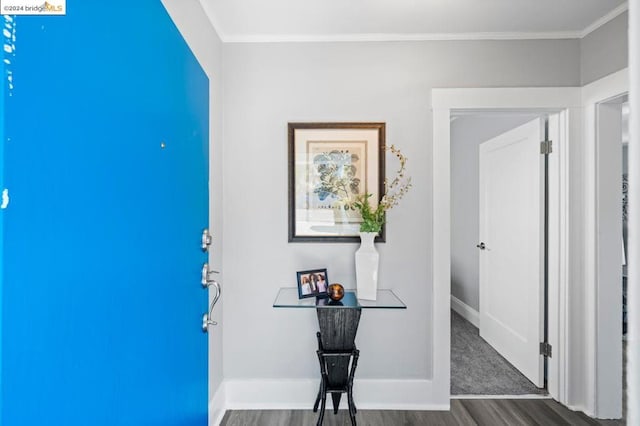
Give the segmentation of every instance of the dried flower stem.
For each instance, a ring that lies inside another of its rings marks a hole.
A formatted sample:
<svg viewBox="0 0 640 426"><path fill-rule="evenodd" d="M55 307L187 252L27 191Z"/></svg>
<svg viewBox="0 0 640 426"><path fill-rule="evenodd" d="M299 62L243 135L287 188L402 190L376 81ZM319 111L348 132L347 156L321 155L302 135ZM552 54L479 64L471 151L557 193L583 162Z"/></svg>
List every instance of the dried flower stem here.
<svg viewBox="0 0 640 426"><path fill-rule="evenodd" d="M361 214L363 221L360 228L360 232L379 232L386 219L385 212L396 206L412 186L411 177L405 177L407 159L394 144L389 147L385 147L385 151L389 151L397 157L400 164L400 167L391 183L385 178L384 183L384 193L379 202L375 210L370 206L369 199L373 195L369 193L359 196L356 201L352 204Z"/></svg>

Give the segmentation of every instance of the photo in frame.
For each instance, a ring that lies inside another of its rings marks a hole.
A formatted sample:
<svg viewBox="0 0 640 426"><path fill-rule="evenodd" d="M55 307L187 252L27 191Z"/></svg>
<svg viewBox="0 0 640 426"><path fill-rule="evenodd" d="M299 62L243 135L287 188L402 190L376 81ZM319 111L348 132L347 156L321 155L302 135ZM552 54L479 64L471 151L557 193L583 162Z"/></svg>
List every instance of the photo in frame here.
<svg viewBox="0 0 640 426"><path fill-rule="evenodd" d="M329 285L327 273L327 269L318 269L314 270L297 271L297 283L299 299L311 297L328 297L327 290Z"/></svg>
<svg viewBox="0 0 640 426"><path fill-rule="evenodd" d="M289 177L289 242L359 242L360 215L351 205L358 196L368 193L372 195L371 200L374 207L384 191L385 141L385 123L288 123ZM384 242L384 228L375 241Z"/></svg>

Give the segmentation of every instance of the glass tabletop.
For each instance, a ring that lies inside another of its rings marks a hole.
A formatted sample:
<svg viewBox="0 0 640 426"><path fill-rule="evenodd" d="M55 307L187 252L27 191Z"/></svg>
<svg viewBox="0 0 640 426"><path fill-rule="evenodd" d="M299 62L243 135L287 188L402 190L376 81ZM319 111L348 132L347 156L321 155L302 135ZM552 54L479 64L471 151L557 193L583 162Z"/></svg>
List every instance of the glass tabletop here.
<svg viewBox="0 0 640 426"><path fill-rule="evenodd" d="M317 298L313 297L309 298L299 299L297 288L280 288L273 304L273 308L351 308L374 309L407 309L404 303L391 289L379 289L377 292L377 301L357 299L357 292L352 290L345 290L345 295L342 300L338 302L334 302L327 298Z"/></svg>

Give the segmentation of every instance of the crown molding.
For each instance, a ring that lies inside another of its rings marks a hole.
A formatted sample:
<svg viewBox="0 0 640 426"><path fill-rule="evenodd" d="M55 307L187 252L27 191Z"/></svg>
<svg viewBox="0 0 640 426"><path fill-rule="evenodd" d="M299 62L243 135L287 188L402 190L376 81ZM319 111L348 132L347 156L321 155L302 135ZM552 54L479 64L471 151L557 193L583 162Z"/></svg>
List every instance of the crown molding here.
<svg viewBox="0 0 640 426"><path fill-rule="evenodd" d="M584 29L580 34L580 38L583 38L599 28L628 10L628 2L625 2L605 15L595 21Z"/></svg>
<svg viewBox="0 0 640 426"><path fill-rule="evenodd" d="M483 40L531 40L554 39L578 39L582 37L580 31L565 31L563 32L493 32L471 33L439 33L405 34L374 33L370 34L339 34L331 35L321 34L315 35L301 34L297 35L279 34L260 34L227 35L223 41L229 43L291 43L330 42L390 42L413 41L460 41Z"/></svg>
<svg viewBox="0 0 640 426"><path fill-rule="evenodd" d="M227 34L223 31L222 26L214 13L207 8L205 0L198 0L218 36L223 43L292 43L355 42L391 42L414 41L443 41L506 40L543 40L566 39L582 39L588 35L628 10L628 1L622 4L598 19L582 30L574 31L534 32L486 32L464 33L379 33L355 34Z"/></svg>

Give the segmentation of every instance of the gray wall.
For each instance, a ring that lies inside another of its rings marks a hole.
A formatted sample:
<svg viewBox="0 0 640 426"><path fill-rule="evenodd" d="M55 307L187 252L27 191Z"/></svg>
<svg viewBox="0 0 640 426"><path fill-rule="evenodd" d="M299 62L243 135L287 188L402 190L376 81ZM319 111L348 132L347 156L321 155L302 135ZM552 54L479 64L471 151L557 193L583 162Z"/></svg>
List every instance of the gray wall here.
<svg viewBox="0 0 640 426"><path fill-rule="evenodd" d="M628 13L625 12L586 36L580 41L581 69L581 84L585 85L628 66Z"/></svg>
<svg viewBox="0 0 640 426"><path fill-rule="evenodd" d="M210 192L209 225L214 237L213 245L214 249L209 261L213 268L220 270L222 263L222 169L222 43L207 17L198 0L162 0L165 7L199 61L209 78L210 106L210 166L209 186ZM222 316L222 306L219 306L214 317L220 323L209 336L209 394L211 398L219 387L223 379L222 348L222 332L223 324L220 320ZM213 413L212 417L216 417L218 413ZM196 243L199 236L194 236ZM197 281L194 285L200 285Z"/></svg>
<svg viewBox="0 0 640 426"><path fill-rule="evenodd" d="M451 291L454 296L477 311L479 310L479 260L477 247L479 232L479 144L538 117L533 114L484 113L480 114L458 116L451 124Z"/></svg>
<svg viewBox="0 0 640 426"><path fill-rule="evenodd" d="M431 88L446 87L575 86L580 84L579 40L535 41L519 41L224 44L224 148L223 152L225 240L223 266L225 272L224 353L224 379L317 378L317 361L308 349L313 346L317 327L314 310L273 309L271 305L280 286L295 286L295 270L327 266L331 279L351 288L355 286L354 253L358 244L287 244L287 121L386 121L388 141L399 146L408 158L408 169L415 187L388 216L387 243L376 245L381 255L380 286L394 289L409 307L406 311L364 311L357 340L361 353L358 378L432 378L432 329L443 325L432 322L431 252L439 248L431 246L432 179L431 168L432 151Z"/></svg>

